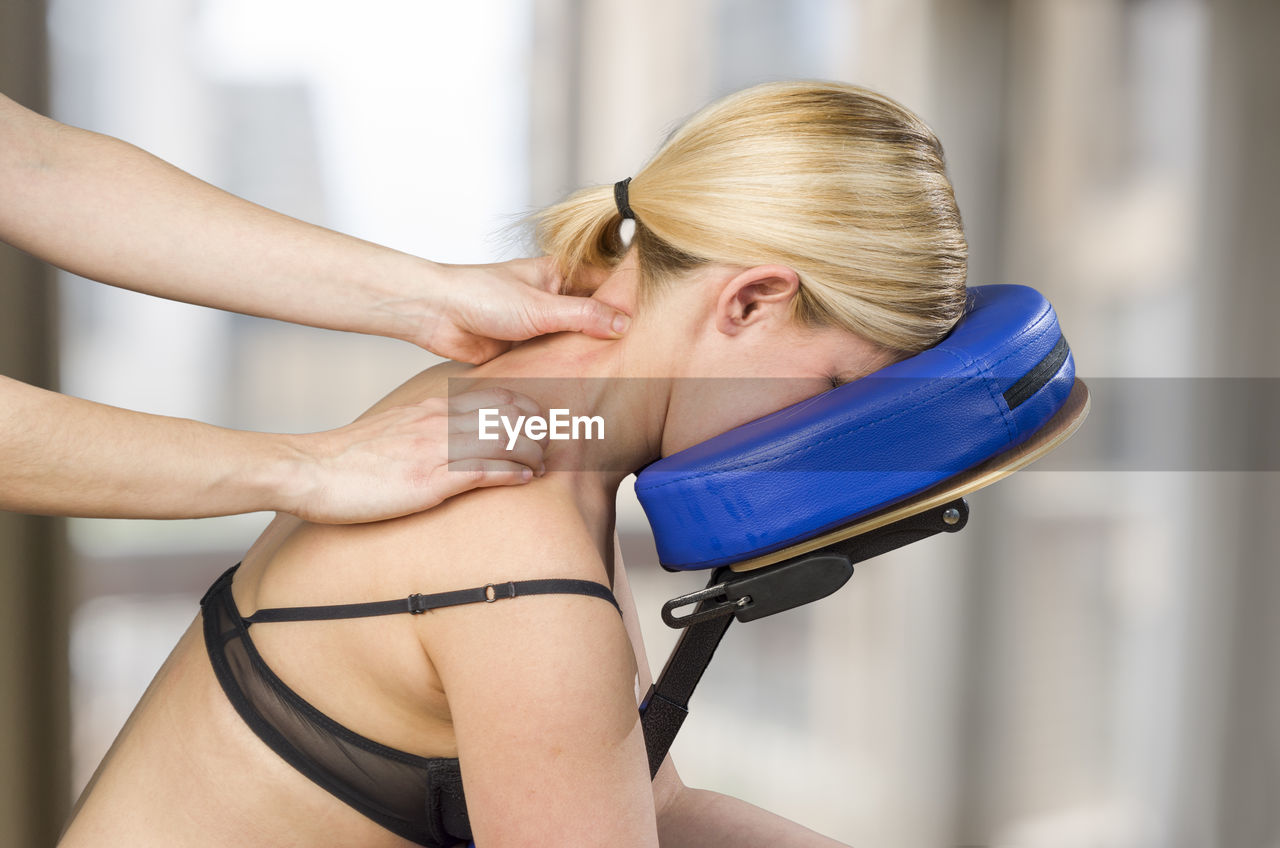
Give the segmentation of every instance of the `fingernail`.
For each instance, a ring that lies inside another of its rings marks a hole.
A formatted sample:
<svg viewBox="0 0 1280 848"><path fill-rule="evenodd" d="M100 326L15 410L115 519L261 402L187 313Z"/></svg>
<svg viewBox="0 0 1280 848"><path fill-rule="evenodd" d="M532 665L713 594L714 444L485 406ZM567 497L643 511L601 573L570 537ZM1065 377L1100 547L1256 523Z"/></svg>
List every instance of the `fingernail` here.
<svg viewBox="0 0 1280 848"><path fill-rule="evenodd" d="M545 463L541 463L537 473L539 477L543 476L546 472L546 468Z"/></svg>
<svg viewBox="0 0 1280 848"><path fill-rule="evenodd" d="M526 467L522 469L521 476L522 480L527 482L532 479L534 471Z"/></svg>
<svg viewBox="0 0 1280 848"><path fill-rule="evenodd" d="M626 332L630 325L631 321L630 317L622 313L618 313L614 317L611 325L612 331L616 334L620 335Z"/></svg>

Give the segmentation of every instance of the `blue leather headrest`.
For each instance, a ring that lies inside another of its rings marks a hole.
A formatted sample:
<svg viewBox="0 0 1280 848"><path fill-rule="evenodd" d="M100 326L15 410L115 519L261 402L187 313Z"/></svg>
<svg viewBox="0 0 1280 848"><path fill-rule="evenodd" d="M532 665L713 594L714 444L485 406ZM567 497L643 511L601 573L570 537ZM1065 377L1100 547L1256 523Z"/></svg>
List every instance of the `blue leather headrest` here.
<svg viewBox="0 0 1280 848"><path fill-rule="evenodd" d="M908 497L1018 444L1040 428L1064 403L1074 383L1074 363L1052 307L1038 292L1025 286L997 285L970 288L967 312L946 339L931 348L863 378L748 423L649 465L638 476L635 488L651 524L662 566L675 570L710 568L766 554L815 536Z"/></svg>

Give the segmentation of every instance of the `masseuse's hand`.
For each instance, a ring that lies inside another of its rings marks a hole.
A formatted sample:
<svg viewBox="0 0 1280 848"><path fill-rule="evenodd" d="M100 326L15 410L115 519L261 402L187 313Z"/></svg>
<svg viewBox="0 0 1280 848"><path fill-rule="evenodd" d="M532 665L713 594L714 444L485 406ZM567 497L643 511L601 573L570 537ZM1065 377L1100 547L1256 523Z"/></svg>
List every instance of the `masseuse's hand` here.
<svg viewBox="0 0 1280 848"><path fill-rule="evenodd" d="M509 450L507 437L496 440L479 440L477 409L492 408L505 418L546 414L537 403L523 395L503 389L483 389L392 408L366 416L341 429L296 437L302 461L297 476L299 487L281 509L310 521L325 523L356 523L396 517L428 509L453 496L475 488L522 484L543 472L543 445L521 433Z"/></svg>
<svg viewBox="0 0 1280 848"><path fill-rule="evenodd" d="M278 510L324 523L350 523L390 518L433 507L446 498L477 487L520 484L542 470L542 445L522 436L506 451L507 440L478 440L478 407L494 408L506 418L546 414L530 399L502 389L483 390L379 410L339 430L300 436L232 430L195 421L136 412L52 392L0 376L0 510L76 517L178 519Z"/></svg>
<svg viewBox="0 0 1280 848"><path fill-rule="evenodd" d="M591 298L560 295L561 281L550 259L519 259L492 265L466 266L441 266L443 275L452 282L437 289L438 301L412 341L444 357L471 363L484 362L512 347L512 343L553 332L576 331L601 339L621 337L629 325L631 317Z"/></svg>

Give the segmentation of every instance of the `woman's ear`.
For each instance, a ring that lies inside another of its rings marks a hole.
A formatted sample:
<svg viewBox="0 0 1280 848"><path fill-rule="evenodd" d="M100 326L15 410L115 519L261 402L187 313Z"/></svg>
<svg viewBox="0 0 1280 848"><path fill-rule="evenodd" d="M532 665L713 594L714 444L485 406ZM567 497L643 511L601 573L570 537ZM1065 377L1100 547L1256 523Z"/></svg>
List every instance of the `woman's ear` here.
<svg viewBox="0 0 1280 848"><path fill-rule="evenodd" d="M749 268L729 278L717 299L716 327L721 332L731 336L751 325L778 318L789 320L791 302L799 292L799 275L790 267L779 265L763 265Z"/></svg>

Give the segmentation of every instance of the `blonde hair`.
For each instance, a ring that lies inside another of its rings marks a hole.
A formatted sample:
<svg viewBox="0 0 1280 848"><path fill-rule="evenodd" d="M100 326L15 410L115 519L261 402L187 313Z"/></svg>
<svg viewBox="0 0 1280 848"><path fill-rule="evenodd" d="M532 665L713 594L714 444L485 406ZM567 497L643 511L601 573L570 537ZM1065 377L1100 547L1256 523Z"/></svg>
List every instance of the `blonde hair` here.
<svg viewBox="0 0 1280 848"><path fill-rule="evenodd" d="M820 82L767 83L735 93L703 109L676 131L629 183L629 202L637 222L631 246L638 252L642 303L680 274L707 262L735 265L783 264L797 271L802 285L792 307L795 319L809 324L842 327L895 352L913 353L937 343L952 327L964 310L967 246L939 141L921 120L893 100L857 86ZM612 185L585 188L535 216L538 247L555 259L564 278L572 283L585 268L610 269L626 255Z"/></svg>

